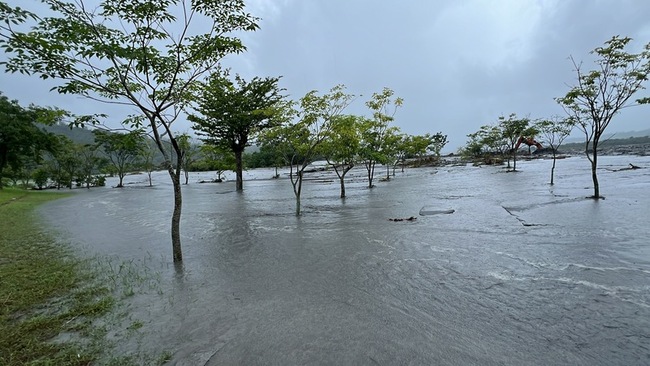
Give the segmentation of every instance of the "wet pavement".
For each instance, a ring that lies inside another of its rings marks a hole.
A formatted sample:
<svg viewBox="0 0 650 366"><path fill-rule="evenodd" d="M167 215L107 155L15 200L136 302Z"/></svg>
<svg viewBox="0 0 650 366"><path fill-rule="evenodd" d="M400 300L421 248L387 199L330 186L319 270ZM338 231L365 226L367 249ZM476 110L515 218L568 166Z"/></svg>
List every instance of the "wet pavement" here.
<svg viewBox="0 0 650 366"><path fill-rule="evenodd" d="M288 179L270 179L273 170L248 171L243 194L235 192L233 180L218 184L197 184L199 180L213 178L209 173L191 174L190 184L183 187L184 205L182 228L184 259L182 268L172 265L169 231L173 195L166 173L156 173L153 187L146 187L144 175L128 176L126 189L99 188L44 206L42 212L54 229L86 254L116 257L149 269L160 277L159 290L141 293L126 299L134 317L143 321L141 348L155 352L172 351L175 365L472 365L614 365L650 365L650 157L601 156L599 176L604 200L585 199L592 194L589 164L582 156L558 160L554 186L548 185L551 160L517 161L518 173L506 173L502 167L454 166L410 169L368 190L363 167L355 168L347 185L347 199L340 200L336 176L319 173L303 187L303 216L295 217L293 192ZM643 169L619 170L631 163ZM389 221L414 216L417 220Z"/></svg>

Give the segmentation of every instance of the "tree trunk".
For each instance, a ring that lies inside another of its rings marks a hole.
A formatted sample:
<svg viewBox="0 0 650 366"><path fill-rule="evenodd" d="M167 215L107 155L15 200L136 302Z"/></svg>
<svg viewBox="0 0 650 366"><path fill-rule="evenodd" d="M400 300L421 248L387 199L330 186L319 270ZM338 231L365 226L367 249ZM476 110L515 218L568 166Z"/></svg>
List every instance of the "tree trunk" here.
<svg viewBox="0 0 650 366"><path fill-rule="evenodd" d="M516 158L517 154L516 153L516 149L513 153L513 171L516 171Z"/></svg>
<svg viewBox="0 0 650 366"><path fill-rule="evenodd" d="M119 178L119 182L117 186L118 188L122 188L123 186L123 182L124 174L120 174L122 173L118 174Z"/></svg>
<svg viewBox="0 0 650 366"><path fill-rule="evenodd" d="M300 194L296 195L296 216L300 216L301 214L301 207Z"/></svg>
<svg viewBox="0 0 650 366"><path fill-rule="evenodd" d="M171 233L174 264L182 261L182 252L180 232L180 225L182 206L182 197L180 177L180 167L177 167L175 172L173 167L169 166L168 170L173 184L174 198L174 206L171 223Z"/></svg>
<svg viewBox="0 0 650 366"><path fill-rule="evenodd" d="M152 185L152 172L150 171L146 174L148 174L149 186L150 188Z"/></svg>
<svg viewBox="0 0 650 366"><path fill-rule="evenodd" d="M5 166L9 165L8 164L8 148L5 144L1 144L3 145L0 145L0 190L3 189L2 179Z"/></svg>
<svg viewBox="0 0 650 366"><path fill-rule="evenodd" d="M599 184L597 176L597 142L595 141L594 140L592 151L591 167L592 173L592 178L594 186L594 194L593 198L597 199L601 198L599 192Z"/></svg>
<svg viewBox="0 0 650 366"><path fill-rule="evenodd" d="M302 171L300 171L296 173L297 177L295 183L292 180L294 191L294 192L296 199L296 216L300 216L301 212L301 191L303 175L302 176Z"/></svg>
<svg viewBox="0 0 650 366"><path fill-rule="evenodd" d="M335 172L338 177L340 181L340 198L345 198L346 194L345 189L345 175L352 169L354 165L342 165L339 167L343 170L340 171L336 164L332 164L328 161L329 164L333 165Z"/></svg>
<svg viewBox="0 0 650 366"><path fill-rule="evenodd" d="M242 191L243 189L243 163L242 154L243 150L238 150L234 151L236 163L236 190L238 191Z"/></svg>
<svg viewBox="0 0 650 366"><path fill-rule="evenodd" d="M373 186L374 173L374 169L375 163L374 162L370 162L366 164L366 167L368 175L368 188L372 188Z"/></svg>
<svg viewBox="0 0 650 366"><path fill-rule="evenodd" d="M556 164L556 151L551 145L551 147L553 150L553 160L551 172L550 183L552 185L554 185L554 171Z"/></svg>

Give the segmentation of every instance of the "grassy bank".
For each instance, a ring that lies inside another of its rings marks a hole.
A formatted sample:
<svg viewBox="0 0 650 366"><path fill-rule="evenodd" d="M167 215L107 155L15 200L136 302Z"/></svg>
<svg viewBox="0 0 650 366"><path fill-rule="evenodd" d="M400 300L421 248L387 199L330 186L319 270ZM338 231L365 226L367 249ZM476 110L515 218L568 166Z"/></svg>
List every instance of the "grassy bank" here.
<svg viewBox="0 0 650 366"><path fill-rule="evenodd" d="M109 290L105 287L94 285L92 273L85 270L81 261L74 258L69 249L61 247L43 230L35 216L34 208L43 203L63 196L59 194L6 189L0 192L0 365L42 364L47 365L85 365L96 359L98 350L94 350L90 335L93 330L90 322L110 310L114 302ZM67 341L63 340L62 334L68 334Z"/></svg>
<svg viewBox="0 0 650 366"><path fill-rule="evenodd" d="M56 193L6 189L0 191L0 365L85 365L93 363L104 350L104 331L94 325L93 321L110 311L115 302L110 289L101 284L85 262L74 257L69 248L63 247L44 231L35 215L34 208L43 203L64 196Z"/></svg>

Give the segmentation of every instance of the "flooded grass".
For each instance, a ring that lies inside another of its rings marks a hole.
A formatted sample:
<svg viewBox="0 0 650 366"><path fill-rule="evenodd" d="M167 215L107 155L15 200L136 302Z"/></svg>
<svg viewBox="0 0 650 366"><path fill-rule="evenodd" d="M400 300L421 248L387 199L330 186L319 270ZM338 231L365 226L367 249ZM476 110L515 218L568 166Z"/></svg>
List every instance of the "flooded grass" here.
<svg viewBox="0 0 650 366"><path fill-rule="evenodd" d="M126 327L125 332L129 337L137 337L137 329L143 325L140 321L129 319L127 313L117 311L120 300L133 294L145 281L130 262L117 265L110 261L75 257L70 248L63 246L41 228L40 223L35 217L34 208L42 203L64 197L62 194L6 189L0 191L0 318L0 365L80 365L97 364L120 365L162 364L169 358L167 354L152 356L138 354L116 357L109 355L117 342L109 339L108 335L121 327Z"/></svg>

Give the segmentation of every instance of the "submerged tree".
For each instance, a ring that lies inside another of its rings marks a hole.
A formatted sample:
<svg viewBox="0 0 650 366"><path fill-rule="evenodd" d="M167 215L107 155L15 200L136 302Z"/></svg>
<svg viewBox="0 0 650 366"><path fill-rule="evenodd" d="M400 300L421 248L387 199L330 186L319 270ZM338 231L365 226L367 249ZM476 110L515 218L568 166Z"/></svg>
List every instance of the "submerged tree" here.
<svg viewBox="0 0 650 366"><path fill-rule="evenodd" d="M315 90L309 92L299 100L299 111L295 111L298 120L293 123L287 123L268 130L262 138L263 143L278 146L290 168L289 176L296 200L296 216L301 215L301 195L305 168L312 163L319 152L320 146L326 137L332 121L342 114L345 108L355 99L354 95L345 93L345 85L336 85L327 94L321 95ZM288 111L285 115L291 115Z"/></svg>
<svg viewBox="0 0 650 366"><path fill-rule="evenodd" d="M595 70L585 71L581 64L570 58L577 74L577 85L572 86L565 96L556 99L583 132L585 136L585 152L591 164L591 171L594 190L593 198L597 199L601 198L597 174L598 152L599 143L604 132L614 117L623 107L650 102L650 98L643 98L629 104L632 96L638 91L644 88L643 84L648 78L650 71L650 42L645 46L643 51L639 53L629 53L625 49L632 38L614 36L601 47L597 47L591 53L597 56Z"/></svg>
<svg viewBox="0 0 650 366"><path fill-rule="evenodd" d="M417 164L420 165L423 163L428 152L433 153L433 158L437 161L440 157L440 153L441 151L447 143L447 136L442 134L441 131L433 135L430 134L406 136L404 142L407 154L408 155L417 159Z"/></svg>
<svg viewBox="0 0 650 366"><path fill-rule="evenodd" d="M326 137L320 149L322 154L330 165L333 167L340 181L340 198L346 198L345 181L345 176L356 164L360 143L360 118L353 115L345 115L333 118L331 122L330 127L326 133Z"/></svg>
<svg viewBox="0 0 650 366"><path fill-rule="evenodd" d="M507 148L510 152L513 160L513 165L512 172L516 171L516 160L518 147L520 139L526 134L530 121L528 118L517 118L516 114L512 113L507 118L503 116L499 117L499 127L504 138L507 144ZM508 168L510 165L508 158Z"/></svg>
<svg viewBox="0 0 650 366"><path fill-rule="evenodd" d="M142 155L142 151L145 147L146 142L141 131L135 130L128 133L115 133L99 130L93 131L98 146L102 148L107 158L110 162L119 179L118 185L115 187L123 188L123 180L127 173L136 167L136 163Z"/></svg>
<svg viewBox="0 0 650 366"><path fill-rule="evenodd" d="M494 156L501 158L504 156L508 149L509 141L506 139L500 126L492 125L482 125L478 131L467 135L469 139L465 148L465 154L468 154L475 158L482 158L488 163L494 162Z"/></svg>
<svg viewBox="0 0 650 366"><path fill-rule="evenodd" d="M149 187L153 187L152 180L152 174L155 168L156 168L155 164L155 160L157 148L148 143L146 143L142 150L141 148L139 162L140 160L140 167L145 170L147 174Z"/></svg>
<svg viewBox="0 0 650 366"><path fill-rule="evenodd" d="M431 142L428 147L428 150L432 152L435 158L439 160L441 153L442 149L446 146L448 142L447 135L442 134L442 132L438 132L433 135L430 135Z"/></svg>
<svg viewBox="0 0 650 366"><path fill-rule="evenodd" d="M77 181L77 185L84 184L88 190L92 186L100 185L100 180L106 179L103 177L99 178L96 174L99 170L106 162L106 160L97 154L97 146L90 144L78 145L78 155L80 166L78 170Z"/></svg>
<svg viewBox="0 0 650 366"><path fill-rule="evenodd" d="M207 73L217 68L222 58L229 54L242 52L245 48L232 33L257 30L257 19L246 13L244 0L131 0L105 0L88 4L83 0L41 0L50 9L39 15L17 8L12 8L3 3L1 9L6 21L0 23L0 45L8 56L4 66L8 72L17 72L39 76L44 79L53 78L62 83L55 88L59 93L80 95L95 100L135 107L140 117L131 119L134 128L140 128L143 121L160 151L173 185L174 203L171 224L171 233L174 263L182 260L180 225L182 198L180 181L182 153L172 127L191 98L197 83Z"/></svg>
<svg viewBox="0 0 650 366"><path fill-rule="evenodd" d="M190 115L188 119L194 123L194 128L203 136L206 143L220 146L231 150L234 154L236 162L236 190L243 191L243 153L246 147L250 146L250 140L265 129L273 127L279 123L278 118L282 111L283 97L277 84L280 78L255 78L247 82L237 74L234 82L225 75L214 74L203 87L199 97L196 109L199 115Z"/></svg>
<svg viewBox="0 0 650 366"><path fill-rule="evenodd" d="M200 157L195 163L196 167L203 171L216 171L217 176L214 181L217 182L222 182L224 178L223 173L230 170L235 171L236 167L235 159L234 155L230 149L215 145L204 144L199 147Z"/></svg>
<svg viewBox="0 0 650 366"><path fill-rule="evenodd" d="M390 171L392 167L395 172L395 166L399 163L403 140L401 131L400 131L399 127L391 126L386 131L383 138L383 145L381 151L381 158L378 162L384 165L386 169L386 175L385 180L390 180Z"/></svg>
<svg viewBox="0 0 650 366"><path fill-rule="evenodd" d="M179 146L182 152L182 158L181 167L183 171L184 177L184 183L186 186L189 182L189 172L192 166L197 160L199 157L199 147L192 142L191 137L187 134L183 134L178 136Z"/></svg>
<svg viewBox="0 0 650 366"><path fill-rule="evenodd" d="M554 185L554 172L556 165L557 151L567 137L569 136L575 125L571 118L566 118L554 117L550 119L541 120L535 123L536 127L545 138L545 142L551 148L553 160L552 164L550 178L550 184Z"/></svg>
<svg viewBox="0 0 650 366"><path fill-rule="evenodd" d="M394 91L388 88L384 88L381 93L373 93L371 99L366 102L366 106L372 111L372 118L364 120L362 128L362 137L360 157L366 168L369 188L374 187L373 183L375 167L377 163L386 163L388 159L386 148L386 138L391 132L389 124L394 120L394 116L398 108L402 106L403 102L402 98L392 98Z"/></svg>
<svg viewBox="0 0 650 366"><path fill-rule="evenodd" d="M77 177L81 168L82 163L80 153L83 146L75 143L71 140L66 138L62 138L60 147L57 150L56 157L56 161L59 167L61 174L59 177L59 184L71 189L73 188L73 182Z"/></svg>

